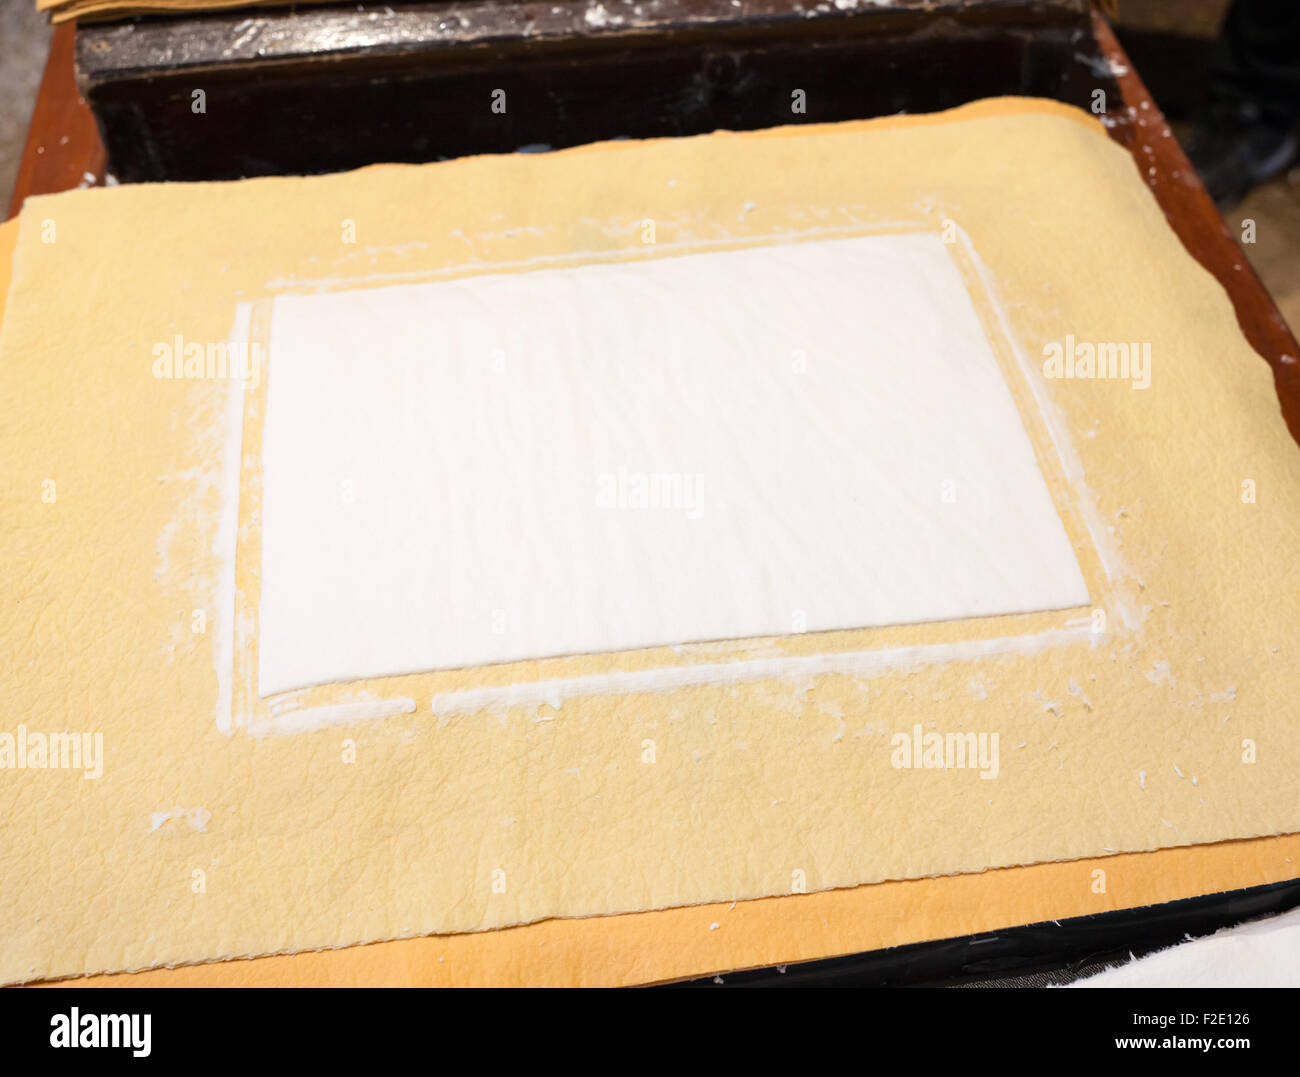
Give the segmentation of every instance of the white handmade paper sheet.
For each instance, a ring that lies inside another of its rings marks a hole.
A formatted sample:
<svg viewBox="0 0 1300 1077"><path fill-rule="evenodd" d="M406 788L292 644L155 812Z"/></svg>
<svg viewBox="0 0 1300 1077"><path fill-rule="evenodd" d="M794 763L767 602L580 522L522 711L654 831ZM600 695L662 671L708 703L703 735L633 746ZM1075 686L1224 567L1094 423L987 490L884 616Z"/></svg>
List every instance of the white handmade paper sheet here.
<svg viewBox="0 0 1300 1077"><path fill-rule="evenodd" d="M1088 604L1088 590L1006 383L953 260L937 236L894 234L511 273L372 290L278 298L272 310L263 447L259 690L264 695L315 683L577 653L1066 608Z"/></svg>

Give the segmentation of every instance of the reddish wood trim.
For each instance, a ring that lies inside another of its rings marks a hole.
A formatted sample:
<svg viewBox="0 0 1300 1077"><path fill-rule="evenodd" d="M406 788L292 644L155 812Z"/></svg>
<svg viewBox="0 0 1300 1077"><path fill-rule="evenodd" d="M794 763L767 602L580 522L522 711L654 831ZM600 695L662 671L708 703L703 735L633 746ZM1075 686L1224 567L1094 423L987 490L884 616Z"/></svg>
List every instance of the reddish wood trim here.
<svg viewBox="0 0 1300 1077"><path fill-rule="evenodd" d="M1271 364L1281 409L1294 440L1300 440L1300 346L1263 284L1223 220L1176 139L1162 135L1168 124L1104 17L1094 11L1094 32L1103 54L1112 61L1124 99L1125 114L1108 109L1114 122L1109 128L1112 137L1130 151L1172 227L1191 255L1221 283L1231 300L1246 339Z"/></svg>
<svg viewBox="0 0 1300 1077"><path fill-rule="evenodd" d="M105 154L92 113L78 92L75 82L73 61L75 24L65 23L55 28L49 55L35 105L8 212L11 217L17 215L25 198L31 194L51 193L78 187L87 173L93 174L97 182L103 182Z"/></svg>

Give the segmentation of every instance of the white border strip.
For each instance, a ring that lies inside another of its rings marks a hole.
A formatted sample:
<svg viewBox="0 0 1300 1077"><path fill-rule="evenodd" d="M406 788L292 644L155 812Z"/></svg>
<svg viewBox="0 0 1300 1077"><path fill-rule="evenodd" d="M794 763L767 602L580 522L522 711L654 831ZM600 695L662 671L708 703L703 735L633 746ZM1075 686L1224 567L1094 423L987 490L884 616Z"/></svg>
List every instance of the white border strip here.
<svg viewBox="0 0 1300 1077"><path fill-rule="evenodd" d="M489 707L561 705L572 698L618 694L658 693L707 684L725 685L772 679L832 675L874 676L893 670L1001 655L1029 655L1054 647L1096 642L1101 638L1086 617L1067 622L1068 627L1020 636L882 649L676 666L468 689L434 695L430 708L435 716L471 715ZM1041 379L1014 334L995 281L963 229L957 228L959 239L979 277L1002 332L1024 374L1104 570L1112 585L1126 574L1122 559L1113 545L1084 481L1084 470L1070 436ZM224 630L218 649L228 660L222 684L218 723L224 733L232 730L230 678L233 673L235 596L233 548L238 521L239 456L243 414L242 394L228 412L227 468L234 453L234 496L225 503L219 545L233 511L229 564L223 563L223 584L220 594ZM253 736L284 735L415 712L415 700L405 697L388 700L354 702L297 710L250 726ZM821 238L837 234L868 235L917 222L878 222L868 227L858 224L746 238L733 237L661 245L646 255L684 254L699 248L765 246L775 242ZM538 258L490 266L474 265L433 273L432 277L470 275L503 268L526 269L553 263L605 261L623 258L633 252L619 251L597 260L589 254ZM277 290L327 290L338 283L363 284L365 279L272 282L268 286ZM1136 630L1139 620L1134 609L1112 590L1111 595L1127 629ZM249 309L241 303L235 332L248 329ZM391 274L395 278L431 279L429 273Z"/></svg>
<svg viewBox="0 0 1300 1077"><path fill-rule="evenodd" d="M838 237L853 238L895 233L912 234L938 234L913 220L864 222L782 231L756 236L728 236L660 242L654 244L601 251L583 251L542 255L521 259L473 262L424 270L371 274L366 276L270 280L267 289L288 294L315 294L332 292L338 289L361 290L381 283L386 286L469 278L485 275L682 257L714 250L746 250L793 242L814 241ZM364 251L371 256L396 248L375 248Z"/></svg>
<svg viewBox="0 0 1300 1077"><path fill-rule="evenodd" d="M412 713L418 708L415 700L408 697L385 700L365 700L301 709L249 725L249 733L256 737L289 735L317 730L333 726L348 725L360 721L385 718Z"/></svg>
<svg viewBox="0 0 1300 1077"><path fill-rule="evenodd" d="M222 502L213 548L219 567L214 619L216 623L214 659L218 681L217 724L219 731L228 736L234 733L233 688L237 608L236 565L242 471L242 450L245 398L245 385L242 378L231 378L226 391L224 437L221 480ZM233 344L247 343L251 333L253 306L249 303L238 303L229 341Z"/></svg>
<svg viewBox="0 0 1300 1077"><path fill-rule="evenodd" d="M1111 587L1109 595L1126 629L1133 632L1140 628L1141 620L1131 603L1118 592L1117 581L1130 575L1086 483L1084 468L1069 431L1047 389L1040 368L1032 363L1013 332L995 279L974 248L966 232L957 225L956 231L964 250L978 274L1002 333L1018 362L1069 483L1075 494L1074 500Z"/></svg>
<svg viewBox="0 0 1300 1077"><path fill-rule="evenodd" d="M474 714L490 706L550 706L557 709L566 701L578 697L624 694L661 693L698 685L726 685L770 679L833 675L875 676L893 670L999 655L1026 655L1061 646L1095 642L1099 638L1089 626L1050 630L1022 636L857 651L656 668L647 670L590 675L439 693L432 698L432 712L438 716Z"/></svg>

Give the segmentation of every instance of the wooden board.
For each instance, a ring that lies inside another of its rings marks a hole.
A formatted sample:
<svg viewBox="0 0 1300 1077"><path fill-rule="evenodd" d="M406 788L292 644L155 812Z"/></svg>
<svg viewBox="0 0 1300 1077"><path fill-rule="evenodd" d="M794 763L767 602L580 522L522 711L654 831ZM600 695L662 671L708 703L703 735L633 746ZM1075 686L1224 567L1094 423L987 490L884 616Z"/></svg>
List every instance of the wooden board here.
<svg viewBox="0 0 1300 1077"><path fill-rule="evenodd" d="M1231 298L1247 339L1272 364L1281 405L1293 434L1300 442L1300 389L1296 363L1284 360L1300 354L1293 336L1195 176L1173 137L1164 137L1165 122L1104 20L1097 16L1094 29L1101 53L1119 74L1114 84L1122 110L1111 104L1111 136L1130 150L1179 237L1194 257L1220 280ZM27 193L45 193L77 186L87 171L97 174L103 159L90 114L71 87L71 31L66 26L57 32L11 210L15 213Z"/></svg>
<svg viewBox="0 0 1300 1077"><path fill-rule="evenodd" d="M453 4L414 2L207 13L182 19L159 18L83 28L77 53L78 83L98 116L114 170L123 181L215 179L341 171L376 161L420 162L541 145L559 148L611 139L661 137L937 111L987 96L1044 96L1083 104L1085 70L1073 58L1076 40L1087 37L1088 0L897 0L889 5L770 0L462 0ZM194 113L196 90L204 94L204 113Z"/></svg>
<svg viewBox="0 0 1300 1077"><path fill-rule="evenodd" d="M64 24L54 29L50 52L33 112L23 155L21 159L7 216L16 216L26 195L55 192L75 188L89 175L99 184L104 180L105 153L93 115L77 88L73 72L74 24Z"/></svg>

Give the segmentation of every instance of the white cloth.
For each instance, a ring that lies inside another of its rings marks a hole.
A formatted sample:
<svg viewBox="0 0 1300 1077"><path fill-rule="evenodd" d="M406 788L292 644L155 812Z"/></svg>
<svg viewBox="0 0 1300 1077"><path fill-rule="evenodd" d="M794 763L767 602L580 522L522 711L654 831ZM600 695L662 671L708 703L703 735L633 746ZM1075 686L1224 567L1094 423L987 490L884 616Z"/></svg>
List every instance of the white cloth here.
<svg viewBox="0 0 1300 1077"><path fill-rule="evenodd" d="M1300 987L1300 908L1278 916L1254 921L1161 951L1076 982L1069 986L1130 988L1143 987Z"/></svg>

